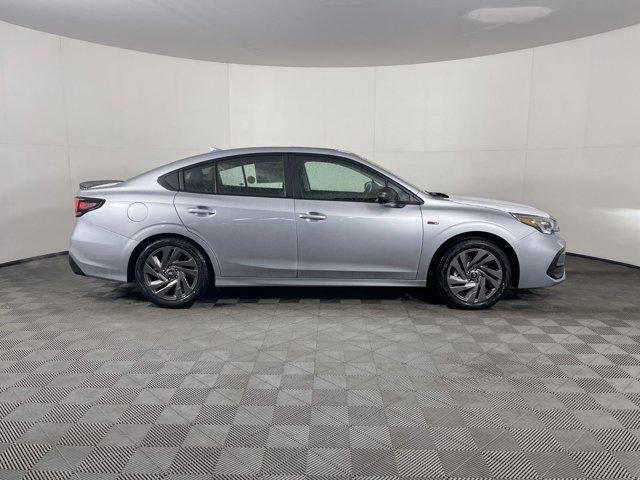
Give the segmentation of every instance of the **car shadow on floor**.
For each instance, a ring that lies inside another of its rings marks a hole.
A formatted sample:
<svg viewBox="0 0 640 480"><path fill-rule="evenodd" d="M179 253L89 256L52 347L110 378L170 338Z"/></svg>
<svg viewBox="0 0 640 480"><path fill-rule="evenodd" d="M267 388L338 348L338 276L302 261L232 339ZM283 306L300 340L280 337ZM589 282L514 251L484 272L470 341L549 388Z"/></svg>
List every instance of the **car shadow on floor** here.
<svg viewBox="0 0 640 480"><path fill-rule="evenodd" d="M261 300L277 299L281 301L297 301L305 299L326 300L351 300L372 301L395 300L405 300L424 301L436 303L439 301L436 295L422 288L362 287L225 287L223 288L214 288L202 296L199 301L208 302L226 299L236 299L245 303L259 302ZM138 298L146 301L139 288L134 284L127 284L123 289L123 297L132 298Z"/></svg>
<svg viewBox="0 0 640 480"><path fill-rule="evenodd" d="M267 303L272 300L281 303L296 303L307 300L318 300L322 303L339 303L345 301L356 301L374 304L389 301L399 301L423 303L431 305L442 305L446 304L433 289L421 288L389 287L226 287L222 288L213 288L199 299L195 304L202 303L206 304L217 303ZM126 289L121 297L147 302L138 287L133 284L128 284ZM524 300L523 295L528 297L531 292L527 290L522 291L508 290L502 300Z"/></svg>

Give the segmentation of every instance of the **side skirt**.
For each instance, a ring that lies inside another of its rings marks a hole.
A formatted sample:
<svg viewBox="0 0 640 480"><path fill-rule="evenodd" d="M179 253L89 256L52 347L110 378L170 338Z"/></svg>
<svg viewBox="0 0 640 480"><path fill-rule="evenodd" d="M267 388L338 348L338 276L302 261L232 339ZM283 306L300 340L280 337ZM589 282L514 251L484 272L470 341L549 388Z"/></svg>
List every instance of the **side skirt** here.
<svg viewBox="0 0 640 480"><path fill-rule="evenodd" d="M266 277L216 277L215 283L216 287L262 286L361 286L379 287L420 287L425 286L425 280L372 279L337 279L325 278L319 279L313 278L288 278Z"/></svg>

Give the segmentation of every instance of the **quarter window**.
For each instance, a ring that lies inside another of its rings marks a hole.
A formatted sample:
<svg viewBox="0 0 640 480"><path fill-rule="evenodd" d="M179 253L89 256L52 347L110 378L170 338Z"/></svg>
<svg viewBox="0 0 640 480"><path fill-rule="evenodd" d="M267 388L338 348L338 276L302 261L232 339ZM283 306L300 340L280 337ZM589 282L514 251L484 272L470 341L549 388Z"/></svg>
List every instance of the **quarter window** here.
<svg viewBox="0 0 640 480"><path fill-rule="evenodd" d="M203 193L210 194L215 192L215 164L210 163L208 164L202 164L183 170L184 191L196 193Z"/></svg>
<svg viewBox="0 0 640 480"><path fill-rule="evenodd" d="M284 163L281 155L266 155L235 158L217 161L217 191L222 194L285 197L284 178Z"/></svg>

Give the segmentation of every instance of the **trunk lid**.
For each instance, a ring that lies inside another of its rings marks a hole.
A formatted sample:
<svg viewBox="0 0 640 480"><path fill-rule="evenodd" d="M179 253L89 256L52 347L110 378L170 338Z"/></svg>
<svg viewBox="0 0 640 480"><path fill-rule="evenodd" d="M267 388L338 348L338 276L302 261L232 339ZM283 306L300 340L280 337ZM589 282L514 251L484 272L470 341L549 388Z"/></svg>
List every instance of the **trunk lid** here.
<svg viewBox="0 0 640 480"><path fill-rule="evenodd" d="M101 187L101 188L114 186L118 184L123 182L123 180L93 180L91 181L86 181L80 182L79 186L80 190L89 190L94 188Z"/></svg>

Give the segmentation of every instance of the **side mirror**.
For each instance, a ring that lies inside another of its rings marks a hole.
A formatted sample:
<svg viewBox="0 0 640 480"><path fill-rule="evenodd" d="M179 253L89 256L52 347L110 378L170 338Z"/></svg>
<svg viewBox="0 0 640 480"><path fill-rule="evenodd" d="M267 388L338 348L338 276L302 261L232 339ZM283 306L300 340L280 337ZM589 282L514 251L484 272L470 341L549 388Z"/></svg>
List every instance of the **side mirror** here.
<svg viewBox="0 0 640 480"><path fill-rule="evenodd" d="M377 194L377 202L381 204L396 204L398 199L398 194L393 188L389 187L381 187Z"/></svg>

